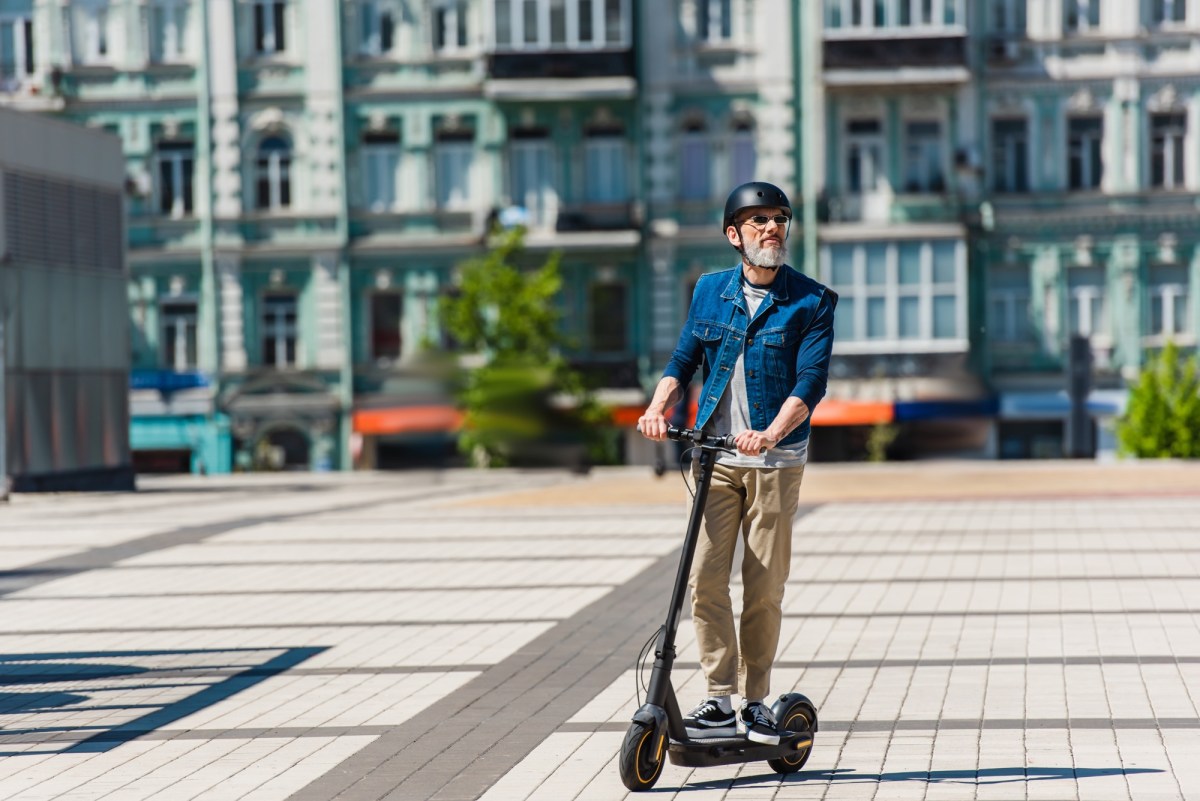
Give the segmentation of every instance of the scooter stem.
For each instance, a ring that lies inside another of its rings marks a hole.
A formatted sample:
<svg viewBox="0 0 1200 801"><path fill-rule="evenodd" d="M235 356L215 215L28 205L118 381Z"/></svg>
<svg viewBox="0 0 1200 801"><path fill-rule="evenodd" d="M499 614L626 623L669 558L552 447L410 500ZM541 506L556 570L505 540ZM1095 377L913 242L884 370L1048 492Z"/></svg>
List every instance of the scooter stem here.
<svg viewBox="0 0 1200 801"><path fill-rule="evenodd" d="M698 541L699 533L716 459L716 450L702 446L699 450L699 473L693 503L665 626L657 646L655 662L647 695L647 703L662 706L668 693L673 694L670 683L670 674L675 656L675 641L683 604L687 592L690 571Z"/></svg>

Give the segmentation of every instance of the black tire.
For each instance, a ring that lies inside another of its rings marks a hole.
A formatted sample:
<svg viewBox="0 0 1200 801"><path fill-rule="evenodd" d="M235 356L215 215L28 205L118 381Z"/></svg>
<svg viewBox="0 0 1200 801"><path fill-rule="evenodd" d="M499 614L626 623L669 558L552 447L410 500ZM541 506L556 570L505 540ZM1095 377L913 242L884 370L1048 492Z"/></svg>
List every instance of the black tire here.
<svg viewBox="0 0 1200 801"><path fill-rule="evenodd" d="M778 718L778 727L780 731L815 731L817 721L816 710L805 700L796 700ZM813 743L797 750L791 755L768 760L768 765L779 774L789 774L799 771L807 761L812 751Z"/></svg>
<svg viewBox="0 0 1200 801"><path fill-rule="evenodd" d="M648 790L653 787L660 776L665 759L665 733L657 736L654 728L635 721L631 723L621 747L619 759L619 769L622 781L628 789L635 792Z"/></svg>

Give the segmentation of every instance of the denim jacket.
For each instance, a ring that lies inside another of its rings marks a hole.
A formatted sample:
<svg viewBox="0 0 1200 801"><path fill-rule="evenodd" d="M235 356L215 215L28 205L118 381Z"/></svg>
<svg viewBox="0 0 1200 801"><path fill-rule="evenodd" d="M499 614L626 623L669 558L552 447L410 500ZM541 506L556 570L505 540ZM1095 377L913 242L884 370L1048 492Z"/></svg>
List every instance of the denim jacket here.
<svg viewBox="0 0 1200 801"><path fill-rule="evenodd" d="M800 397L811 412L825 394L833 339L833 320L837 294L785 264L780 270L753 319L749 319L742 288L742 266L702 276L696 286L688 316L676 348L664 372L686 386L702 362L705 366L705 379L695 425L701 428L708 423L731 379L738 356L745 350L745 370L750 419L755 431L765 431L789 396ZM783 445L794 445L808 438L811 425L807 419L779 443Z"/></svg>

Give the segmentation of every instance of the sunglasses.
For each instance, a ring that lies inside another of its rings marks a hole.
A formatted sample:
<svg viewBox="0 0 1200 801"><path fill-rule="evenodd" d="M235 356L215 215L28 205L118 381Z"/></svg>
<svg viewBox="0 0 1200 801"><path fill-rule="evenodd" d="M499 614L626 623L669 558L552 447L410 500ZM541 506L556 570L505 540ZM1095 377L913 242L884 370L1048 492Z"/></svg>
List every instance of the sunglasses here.
<svg viewBox="0 0 1200 801"><path fill-rule="evenodd" d="M764 228L771 220L781 227L786 226L790 221L791 218L786 215L780 214L771 216L765 215L754 215L747 218L742 222L749 222L757 228Z"/></svg>

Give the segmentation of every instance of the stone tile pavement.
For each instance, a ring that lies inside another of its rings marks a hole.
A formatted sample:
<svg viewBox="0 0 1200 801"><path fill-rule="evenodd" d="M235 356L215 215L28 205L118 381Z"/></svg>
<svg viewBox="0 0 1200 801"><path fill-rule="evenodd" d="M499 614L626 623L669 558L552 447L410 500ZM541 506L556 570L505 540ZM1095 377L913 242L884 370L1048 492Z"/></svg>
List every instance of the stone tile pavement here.
<svg viewBox="0 0 1200 801"><path fill-rule="evenodd" d="M624 799L614 759L635 701L634 656L661 621L677 554L686 496L678 478L630 469L576 475L506 471L146 480L136 495L18 496L0 515L0 799L487 799ZM1193 465L940 464L869 467L810 465L773 691L801 690L817 703L822 726L806 770L783 779L762 764L693 770L668 765L652 797L691 799L1200 799L1200 469ZM685 706L702 688L690 623L684 621L676 682Z"/></svg>

